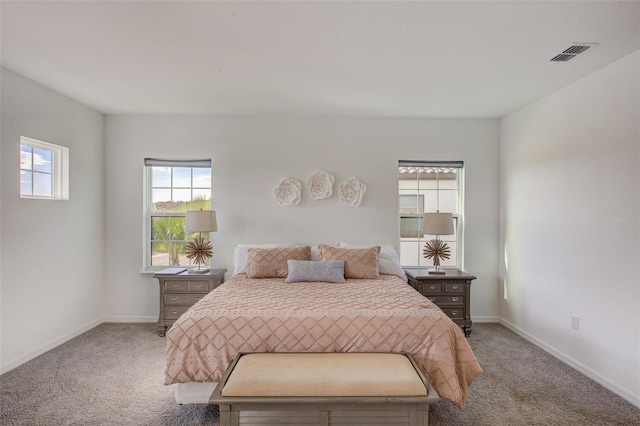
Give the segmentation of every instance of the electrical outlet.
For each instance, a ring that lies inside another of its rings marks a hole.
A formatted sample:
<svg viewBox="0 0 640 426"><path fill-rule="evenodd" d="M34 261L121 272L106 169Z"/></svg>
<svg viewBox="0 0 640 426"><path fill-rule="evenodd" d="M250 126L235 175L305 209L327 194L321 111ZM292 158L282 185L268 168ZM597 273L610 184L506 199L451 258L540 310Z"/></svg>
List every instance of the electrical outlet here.
<svg viewBox="0 0 640 426"><path fill-rule="evenodd" d="M577 330L579 330L579 317L576 315L571 315L571 328Z"/></svg>

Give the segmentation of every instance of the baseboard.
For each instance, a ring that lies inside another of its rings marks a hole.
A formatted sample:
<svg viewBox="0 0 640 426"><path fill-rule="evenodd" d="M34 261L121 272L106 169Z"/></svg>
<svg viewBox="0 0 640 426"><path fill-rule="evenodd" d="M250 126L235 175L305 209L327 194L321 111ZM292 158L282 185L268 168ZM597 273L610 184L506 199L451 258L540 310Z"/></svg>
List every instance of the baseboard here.
<svg viewBox="0 0 640 426"><path fill-rule="evenodd" d="M158 321L158 316L112 316L110 317L105 317L101 322L108 323L153 323Z"/></svg>
<svg viewBox="0 0 640 426"><path fill-rule="evenodd" d="M628 390L620 387L589 367L542 341L519 327L503 318L499 318L499 323L522 337L576 370L623 398L640 409L640 395L635 394Z"/></svg>
<svg viewBox="0 0 640 426"><path fill-rule="evenodd" d="M494 316L472 316L471 319L473 323L499 323L500 321L500 317Z"/></svg>
<svg viewBox="0 0 640 426"><path fill-rule="evenodd" d="M101 319L98 319L87 324L75 330L65 334L39 347L35 350L1 365L0 366L0 374L3 374L27 362L64 343L105 322Z"/></svg>

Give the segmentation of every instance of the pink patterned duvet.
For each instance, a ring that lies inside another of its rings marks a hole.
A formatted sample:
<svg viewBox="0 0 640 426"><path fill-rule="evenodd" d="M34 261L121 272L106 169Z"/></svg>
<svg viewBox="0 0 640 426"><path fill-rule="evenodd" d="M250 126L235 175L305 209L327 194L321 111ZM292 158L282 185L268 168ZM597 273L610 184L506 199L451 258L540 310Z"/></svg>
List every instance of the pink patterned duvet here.
<svg viewBox="0 0 640 426"><path fill-rule="evenodd" d="M441 397L448 399L463 407L469 386L482 371L463 333L440 309L396 276L382 275L380 279L364 280L349 279L345 284L325 283L303 283L285 284L283 279L250 279L241 274L233 278L204 297L177 320L167 333L165 384L189 382L217 382L239 352L379 352L410 353Z"/></svg>

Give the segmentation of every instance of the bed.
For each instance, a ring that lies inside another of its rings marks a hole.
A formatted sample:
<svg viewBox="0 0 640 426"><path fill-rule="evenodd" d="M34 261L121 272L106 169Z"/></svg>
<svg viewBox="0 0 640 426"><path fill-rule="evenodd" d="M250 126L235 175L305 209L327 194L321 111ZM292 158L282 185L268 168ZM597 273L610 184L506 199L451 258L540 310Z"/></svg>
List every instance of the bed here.
<svg viewBox="0 0 640 426"><path fill-rule="evenodd" d="M447 398L463 409L469 386L482 371L462 331L435 305L412 288L399 276L381 273L374 278L346 278L341 282L288 282L295 271L288 271L285 277L254 278L256 274L239 273L201 299L176 321L167 333L165 384L202 383L214 383L218 381L239 352L390 352L411 354L420 368L442 398Z"/></svg>

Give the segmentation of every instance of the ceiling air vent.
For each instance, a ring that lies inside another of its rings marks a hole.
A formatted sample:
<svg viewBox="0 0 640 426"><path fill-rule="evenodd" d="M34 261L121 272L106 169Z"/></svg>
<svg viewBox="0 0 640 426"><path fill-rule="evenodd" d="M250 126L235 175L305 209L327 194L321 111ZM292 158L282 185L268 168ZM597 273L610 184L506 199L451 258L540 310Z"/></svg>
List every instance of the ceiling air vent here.
<svg viewBox="0 0 640 426"><path fill-rule="evenodd" d="M581 44L577 44L571 46L563 51L563 52L553 57L550 61L555 62L564 62L568 61L591 47L591 45Z"/></svg>

